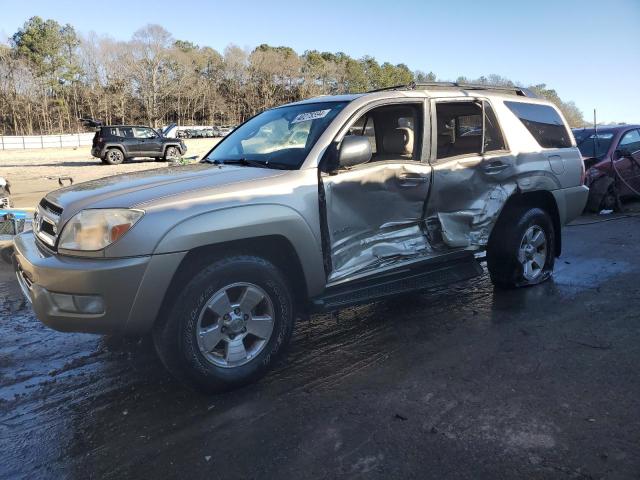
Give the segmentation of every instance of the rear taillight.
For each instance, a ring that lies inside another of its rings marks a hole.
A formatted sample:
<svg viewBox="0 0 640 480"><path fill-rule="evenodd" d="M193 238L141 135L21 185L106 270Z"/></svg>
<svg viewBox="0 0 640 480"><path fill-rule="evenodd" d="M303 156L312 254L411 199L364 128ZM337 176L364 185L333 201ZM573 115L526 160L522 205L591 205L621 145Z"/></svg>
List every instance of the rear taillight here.
<svg viewBox="0 0 640 480"><path fill-rule="evenodd" d="M581 170L580 183L581 185L585 184L586 178L586 169L585 164L583 159L581 159Z"/></svg>

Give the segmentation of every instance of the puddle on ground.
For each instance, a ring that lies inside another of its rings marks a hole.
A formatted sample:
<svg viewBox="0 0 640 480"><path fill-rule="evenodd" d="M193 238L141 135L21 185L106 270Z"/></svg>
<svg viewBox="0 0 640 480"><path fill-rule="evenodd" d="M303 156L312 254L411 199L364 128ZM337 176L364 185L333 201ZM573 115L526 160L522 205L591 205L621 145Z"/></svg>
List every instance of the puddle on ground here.
<svg viewBox="0 0 640 480"><path fill-rule="evenodd" d="M618 260L614 261L604 258L582 258L568 263L561 260L557 261L553 276L553 280L555 284L563 287L568 287L574 290L579 291L586 289L598 289L603 283L620 274L626 273L632 271L632 266L629 262Z"/></svg>

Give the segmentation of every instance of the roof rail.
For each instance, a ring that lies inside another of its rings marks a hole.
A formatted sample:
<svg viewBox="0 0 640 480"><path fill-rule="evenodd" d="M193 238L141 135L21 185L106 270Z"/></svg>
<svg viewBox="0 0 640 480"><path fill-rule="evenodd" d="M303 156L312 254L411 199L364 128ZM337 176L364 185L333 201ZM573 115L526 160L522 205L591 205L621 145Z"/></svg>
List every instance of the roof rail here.
<svg viewBox="0 0 640 480"><path fill-rule="evenodd" d="M366 93L371 93L390 90L413 90L417 88L452 88L466 90L480 90L497 91L512 92L519 96L534 98L538 98L538 96L530 90L526 88L520 87L495 86L483 84L470 84L454 82L412 82L405 85L397 85L371 90Z"/></svg>
<svg viewBox="0 0 640 480"><path fill-rule="evenodd" d="M412 82L408 84L403 84L385 87L380 88L367 91L366 93L372 93L384 91L395 90L414 90L417 84L414 82Z"/></svg>

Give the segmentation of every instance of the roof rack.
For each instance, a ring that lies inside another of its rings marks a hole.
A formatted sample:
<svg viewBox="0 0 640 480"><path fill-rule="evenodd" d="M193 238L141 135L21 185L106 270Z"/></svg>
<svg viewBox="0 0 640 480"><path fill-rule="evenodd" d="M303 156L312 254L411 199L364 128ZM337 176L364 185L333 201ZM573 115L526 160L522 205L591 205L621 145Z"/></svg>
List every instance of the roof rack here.
<svg viewBox="0 0 640 480"><path fill-rule="evenodd" d="M392 90L414 90L417 88L453 88L467 90L477 90L500 91L515 93L515 95L533 98L538 98L538 96L529 89L521 87L516 87L496 86L481 84L470 84L454 82L428 82L420 83L412 82L408 84L391 86L372 90L366 93L371 93Z"/></svg>

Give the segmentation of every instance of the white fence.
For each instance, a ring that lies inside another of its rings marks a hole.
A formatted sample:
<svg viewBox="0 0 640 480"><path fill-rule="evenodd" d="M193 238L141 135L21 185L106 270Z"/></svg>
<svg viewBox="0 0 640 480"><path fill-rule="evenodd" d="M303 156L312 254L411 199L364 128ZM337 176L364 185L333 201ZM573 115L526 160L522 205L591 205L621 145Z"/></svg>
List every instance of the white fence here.
<svg viewBox="0 0 640 480"><path fill-rule="evenodd" d="M49 135L35 136L0 136L0 150L40 149L47 148L91 146L94 133L79 133L77 134Z"/></svg>

